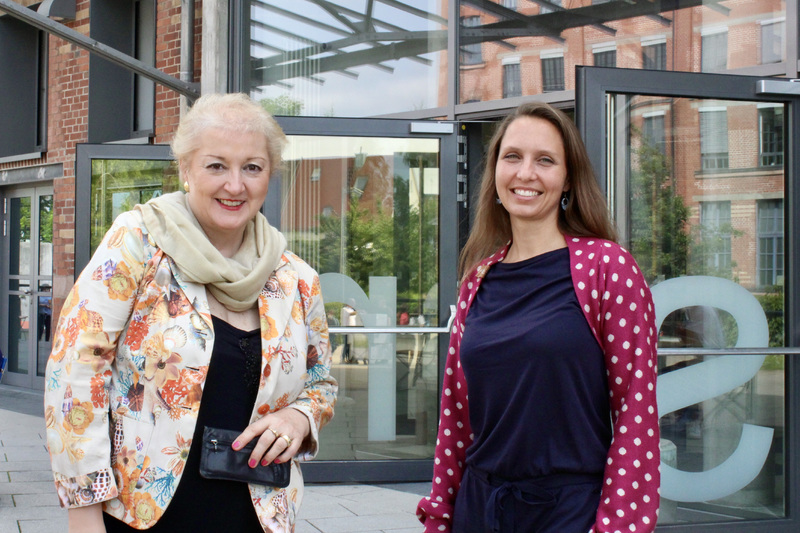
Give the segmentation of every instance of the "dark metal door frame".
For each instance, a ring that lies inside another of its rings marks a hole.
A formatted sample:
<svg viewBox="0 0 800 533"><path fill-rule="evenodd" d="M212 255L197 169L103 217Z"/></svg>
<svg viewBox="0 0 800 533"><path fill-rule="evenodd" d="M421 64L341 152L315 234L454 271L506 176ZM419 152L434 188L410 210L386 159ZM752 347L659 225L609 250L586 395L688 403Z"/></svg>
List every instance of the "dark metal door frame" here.
<svg viewBox="0 0 800 533"><path fill-rule="evenodd" d="M713 533L761 533L766 528L773 533L800 531L800 503L795 496L800 490L800 454L796 451L800 442L800 423L794 423L800 411L800 324L796 323L800 314L800 243L800 217L794 215L800 205L800 159L795 152L800 133L800 85L786 79L744 76L590 67L576 67L576 122L584 140L601 187L605 193L609 182L607 174L608 160L606 148L608 125L615 117L608 117L610 95L640 95L731 100L780 103L785 105L784 165L785 179L785 243L787 243L785 271L786 294L785 321L786 391L785 405L786 421L785 462L786 472L786 518L766 521L741 521L718 524L697 524L659 526L658 531L699 531Z"/></svg>
<svg viewBox="0 0 800 533"><path fill-rule="evenodd" d="M379 119L318 118L306 117L276 117L287 135L340 136L362 136L412 138L435 138L440 140L440 153L439 272L439 306L440 328L447 325L451 305L455 305L457 282L458 233L457 168L457 123L444 122ZM312 461L303 465L303 472L306 480L312 482L358 482L362 483L430 481L433 470L433 458L427 459L352 461ZM439 370L439 391L444 370L449 334L438 334ZM280 199L276 186L275 191L271 188L265 204L266 210L279 210Z"/></svg>

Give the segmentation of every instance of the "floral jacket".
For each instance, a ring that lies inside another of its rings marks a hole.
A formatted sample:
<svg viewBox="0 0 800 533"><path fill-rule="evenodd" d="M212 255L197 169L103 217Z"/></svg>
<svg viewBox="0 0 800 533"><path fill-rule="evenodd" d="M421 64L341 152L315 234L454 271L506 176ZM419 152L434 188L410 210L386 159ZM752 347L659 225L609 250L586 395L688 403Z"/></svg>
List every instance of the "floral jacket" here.
<svg viewBox="0 0 800 533"><path fill-rule="evenodd" d="M572 280L577 297L586 319L603 351L608 375L609 399L612 416L613 439L608 454L600 503L591 533L626 532L649 533L655 529L658 513L660 477L659 430L655 388L657 375L655 313L650 292L632 256L617 244L599 239L567 237ZM425 532L450 532L456 496L462 477L467 449L473 440L470 426L467 384L458 356L467 312L490 265L500 262L508 250L504 248L485 260L461 285L456 316L453 324L445 372L431 495L418 503L417 516L425 525Z"/></svg>
<svg viewBox="0 0 800 533"><path fill-rule="evenodd" d="M150 241L139 212L127 212L118 217L67 297L58 324L46 375L45 408L47 439L60 505L68 508L103 502L104 510L138 529L147 529L156 523L170 502L180 480L193 436L215 336L204 285L185 282L173 261ZM251 421L290 405L310 419L312 448L297 460L308 459L317 453L319 428L331 419L338 385L330 376L329 336L317 273L294 254L286 252L258 297L263 357L261 379ZM297 462L293 460L291 484L285 490L250 484L253 503L265 531L291 531L302 497L302 479Z"/></svg>

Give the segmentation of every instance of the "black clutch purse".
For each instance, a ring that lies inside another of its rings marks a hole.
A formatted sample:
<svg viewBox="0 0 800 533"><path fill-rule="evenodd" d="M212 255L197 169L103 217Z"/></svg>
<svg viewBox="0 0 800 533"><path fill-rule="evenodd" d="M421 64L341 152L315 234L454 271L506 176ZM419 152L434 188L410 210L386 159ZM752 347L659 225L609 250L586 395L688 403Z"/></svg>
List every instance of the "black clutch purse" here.
<svg viewBox="0 0 800 533"><path fill-rule="evenodd" d="M241 450L234 450L231 446L234 440L241 432L216 428L205 427L203 435L200 465L200 473L202 477L209 479L217 479L237 481L283 488L289 485L291 473L291 466L290 462L265 466L259 465L254 468L248 467L248 461L257 439L253 439Z"/></svg>

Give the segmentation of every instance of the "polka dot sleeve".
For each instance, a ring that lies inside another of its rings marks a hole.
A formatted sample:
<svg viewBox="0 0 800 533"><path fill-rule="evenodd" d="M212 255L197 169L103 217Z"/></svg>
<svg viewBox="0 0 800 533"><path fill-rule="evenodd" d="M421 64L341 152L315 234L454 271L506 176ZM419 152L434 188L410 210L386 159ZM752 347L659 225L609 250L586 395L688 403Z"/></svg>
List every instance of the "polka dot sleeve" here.
<svg viewBox="0 0 800 533"><path fill-rule="evenodd" d="M477 289L478 282L473 278L467 280L462 284L457 305L457 312L451 333L442 391L440 417L434 460L434 471L431 495L421 500L417 509L417 517L425 525L425 532L445 532L451 529L455 498L461 482L467 448L473 440L469 423L466 380L460 362L459 353L464 321L470 303Z"/></svg>
<svg viewBox="0 0 800 533"><path fill-rule="evenodd" d="M645 533L655 530L658 513L660 474L659 434L655 387L657 374L655 317L651 294L632 256L616 244L600 240L570 239L571 264L576 293L589 323L605 353L613 428L613 439L608 453L603 491L592 533L632 532Z"/></svg>

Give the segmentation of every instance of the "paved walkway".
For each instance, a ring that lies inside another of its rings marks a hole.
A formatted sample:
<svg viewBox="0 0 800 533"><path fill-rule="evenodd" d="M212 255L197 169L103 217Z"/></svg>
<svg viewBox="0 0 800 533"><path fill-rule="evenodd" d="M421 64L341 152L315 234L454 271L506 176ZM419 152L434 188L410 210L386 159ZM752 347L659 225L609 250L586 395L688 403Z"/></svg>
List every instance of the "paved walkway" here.
<svg viewBox="0 0 800 533"><path fill-rule="evenodd" d="M59 507L52 480L49 461L45 445L41 393L0 384L0 533L67 533L66 511ZM428 493L429 483L389 485L354 485L322 484L308 485L296 528L296 533L420 533L421 527L414 514L420 495Z"/></svg>

